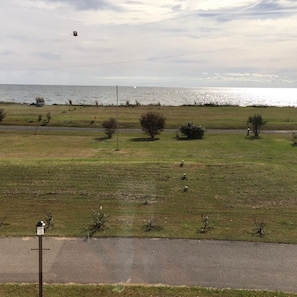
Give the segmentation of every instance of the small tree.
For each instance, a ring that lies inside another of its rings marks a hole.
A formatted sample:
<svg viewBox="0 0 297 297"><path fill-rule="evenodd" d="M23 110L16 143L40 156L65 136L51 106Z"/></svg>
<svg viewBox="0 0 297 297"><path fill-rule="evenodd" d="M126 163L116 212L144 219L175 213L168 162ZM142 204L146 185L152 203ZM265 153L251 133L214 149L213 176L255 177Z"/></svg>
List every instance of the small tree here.
<svg viewBox="0 0 297 297"><path fill-rule="evenodd" d="M255 137L257 137L259 136L259 132L261 128L267 121L264 121L261 115L260 114L256 114L252 116L250 116L248 117L247 124L251 125L251 129L254 134Z"/></svg>
<svg viewBox="0 0 297 297"><path fill-rule="evenodd" d="M208 223L209 219L208 215L205 215L201 214L202 222L203 225L200 231L202 233L206 233L210 230L209 229Z"/></svg>
<svg viewBox="0 0 297 297"><path fill-rule="evenodd" d="M161 114L157 112L150 111L145 114L142 114L140 119L140 123L142 128L145 133L149 135L152 139L154 139L156 134L157 135L160 134L161 131L165 128L166 118Z"/></svg>
<svg viewBox="0 0 297 297"><path fill-rule="evenodd" d="M183 135L187 136L188 139L202 139L204 135L205 131L205 129L204 127L200 125L196 125L190 122L187 123L180 127L180 131Z"/></svg>
<svg viewBox="0 0 297 297"><path fill-rule="evenodd" d="M37 134L38 128L40 123L42 119L42 115L39 115L38 118L36 126L35 135Z"/></svg>
<svg viewBox="0 0 297 297"><path fill-rule="evenodd" d="M151 217L145 222L145 231L154 231L152 230L158 231L162 229L160 226L155 224L155 218Z"/></svg>
<svg viewBox="0 0 297 297"><path fill-rule="evenodd" d="M116 119L112 118L109 118L111 119L104 121L102 124L103 129L104 127L104 133L110 138L112 138L112 136L115 132L117 128L117 123Z"/></svg>
<svg viewBox="0 0 297 297"><path fill-rule="evenodd" d="M98 231L104 231L104 228L108 218L108 216L103 210L102 206L101 205L99 211L93 210L91 210L91 215L92 219L90 227L91 235Z"/></svg>
<svg viewBox="0 0 297 297"><path fill-rule="evenodd" d="M5 113L4 109L0 109L0 122L6 117L6 113Z"/></svg>
<svg viewBox="0 0 297 297"><path fill-rule="evenodd" d="M260 237L264 236L264 229L266 225L263 221L259 222L255 220L257 219L254 219L254 220L256 227L257 228L253 229L253 234L255 235L259 235Z"/></svg>

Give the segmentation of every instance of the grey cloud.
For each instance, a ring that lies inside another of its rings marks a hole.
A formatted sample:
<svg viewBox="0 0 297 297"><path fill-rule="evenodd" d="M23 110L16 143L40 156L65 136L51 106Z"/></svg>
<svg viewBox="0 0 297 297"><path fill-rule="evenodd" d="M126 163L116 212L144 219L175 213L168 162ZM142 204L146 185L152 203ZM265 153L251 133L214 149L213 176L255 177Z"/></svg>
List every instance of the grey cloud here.
<svg viewBox="0 0 297 297"><path fill-rule="evenodd" d="M4 51L0 51L0 55L3 56L7 56L13 55L17 54L13 51L9 50L2 50Z"/></svg>
<svg viewBox="0 0 297 297"><path fill-rule="evenodd" d="M177 5L176 5L171 8L173 12L174 11L180 11L182 6L179 4Z"/></svg>
<svg viewBox="0 0 297 297"><path fill-rule="evenodd" d="M290 5L286 5L288 2L285 3L281 1L260 0L256 4L229 9L211 10L205 11L199 10L195 11L195 17L201 17L215 20L219 22L227 22L236 19L253 19L257 18L259 19L276 18L280 18L284 16L292 15L297 13L297 1L291 2L290 1Z"/></svg>
<svg viewBox="0 0 297 297"><path fill-rule="evenodd" d="M60 60L61 58L61 56L60 55L47 52L36 52L32 54L35 55L41 58L42 58L49 60Z"/></svg>
<svg viewBox="0 0 297 297"><path fill-rule="evenodd" d="M23 34L23 32L19 32L21 33L18 33L6 35L7 38L21 43L34 44L40 43L42 41L42 37L37 36L35 35Z"/></svg>
<svg viewBox="0 0 297 297"><path fill-rule="evenodd" d="M292 14L296 14L297 12L297 4L295 1L295 5L292 5L289 7L280 1L274 1L274 2L266 0L263 0L258 2L255 6L249 7L245 10L243 11L243 15L255 17L256 16L262 18L260 17L267 18L268 16L271 18L276 18L281 17L284 15Z"/></svg>
<svg viewBox="0 0 297 297"><path fill-rule="evenodd" d="M44 0L42 1L49 2L64 3L75 8L77 10L85 11L86 10L114 10L119 11L121 10L120 6L119 6L115 4L111 1L105 0Z"/></svg>
<svg viewBox="0 0 297 297"><path fill-rule="evenodd" d="M140 5L144 3L140 1L139 1L127 1L127 4L133 4Z"/></svg>

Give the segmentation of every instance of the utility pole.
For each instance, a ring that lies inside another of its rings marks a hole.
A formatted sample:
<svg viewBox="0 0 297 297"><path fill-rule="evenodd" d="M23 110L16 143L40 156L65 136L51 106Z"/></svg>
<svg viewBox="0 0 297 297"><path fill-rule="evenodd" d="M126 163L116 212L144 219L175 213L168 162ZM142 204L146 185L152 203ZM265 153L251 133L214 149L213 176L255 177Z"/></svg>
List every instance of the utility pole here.
<svg viewBox="0 0 297 297"><path fill-rule="evenodd" d="M117 140L116 151L120 150L119 149L118 144L118 85L116 85L116 98L117 104L116 115L117 131Z"/></svg>

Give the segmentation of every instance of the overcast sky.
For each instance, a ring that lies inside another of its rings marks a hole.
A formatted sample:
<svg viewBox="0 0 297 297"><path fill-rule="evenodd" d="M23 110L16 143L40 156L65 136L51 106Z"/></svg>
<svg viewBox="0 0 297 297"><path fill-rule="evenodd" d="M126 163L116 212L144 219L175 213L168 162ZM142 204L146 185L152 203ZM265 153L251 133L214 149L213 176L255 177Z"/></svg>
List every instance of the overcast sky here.
<svg viewBox="0 0 297 297"><path fill-rule="evenodd" d="M1 6L0 83L21 84L101 85L170 86L187 87L214 86L263 87L297 87L297 0L99 0L1 0ZM78 33L77 38L71 34L75 29Z"/></svg>

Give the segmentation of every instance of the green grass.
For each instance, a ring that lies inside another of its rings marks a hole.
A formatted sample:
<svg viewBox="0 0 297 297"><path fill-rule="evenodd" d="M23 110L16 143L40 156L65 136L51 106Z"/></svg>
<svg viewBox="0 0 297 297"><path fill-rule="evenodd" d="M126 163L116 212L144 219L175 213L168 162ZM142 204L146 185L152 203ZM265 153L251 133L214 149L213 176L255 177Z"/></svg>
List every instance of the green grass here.
<svg viewBox="0 0 297 297"><path fill-rule="evenodd" d="M259 139L248 138L240 134L206 134L204 140L177 140L174 133L162 133L157 141L150 141L141 133L120 133L118 140L119 151L115 151L117 144L116 138L106 140L103 134L90 132L86 133L45 132L34 135L23 132L1 133L0 144L1 148L0 157L1 166L0 181L1 192L0 197L1 205L0 218L7 215L6 223L0 227L0 234L7 236L33 235L35 222L45 217L45 211L51 211L54 216L54 225L46 234L53 236L86 236L85 226L90 222L90 209L99 209L101 204L106 212L110 216L105 233L96 233L96 236L142 236L262 241L275 242L297 242L297 220L296 215L297 184L296 147L292 146L291 135L266 134ZM252 235L255 219L267 223L266 234L263 238ZM144 223L153 216L161 231L144 232ZM200 233L201 223L201 214L208 214L211 230L205 234ZM181 160L185 160L185 167L179 168ZM184 172L188 175L185 181L181 179ZM185 193L183 189L186 184L190 190ZM146 199L150 202L147 206L143 204Z"/></svg>
<svg viewBox="0 0 297 297"><path fill-rule="evenodd" d="M156 286L125 286L117 285L113 286L103 285L45 285L43 292L44 296L59 297L64 297L68 296L75 297L80 297L82 296L87 297L100 296L107 297L111 296L130 297L138 297L142 296L159 297L205 297L209 296L216 297L282 297L297 296L297 294L276 292L262 291L232 290L226 289L222 290L216 289L210 289L195 287L178 287ZM0 287L0 295L3 297L26 297L37 296L38 292L38 286L34 285L28 285L2 284Z"/></svg>
<svg viewBox="0 0 297 297"><path fill-rule="evenodd" d="M212 129L216 128L221 129L245 129L247 126L246 122L249 116L259 113L267 123L264 129L285 129L292 130L297 129L297 109L293 107L268 107L264 108L254 107L248 107L224 106L219 107L185 106L174 107L166 106L139 106L133 107L119 106L119 109L115 106L72 106L58 105L39 107L16 104L0 104L0 108L6 111L7 115L2 123L8 125L36 125L39 114L43 116L42 124L46 118L46 114L50 112L52 118L48 126L100 127L102 122L112 117L116 118L118 115L119 124L119 128L140 128L139 119L142 114L150 110L157 111L163 114L166 118L166 128L177 129L183 124L189 121L202 125L208 129Z"/></svg>
<svg viewBox="0 0 297 297"><path fill-rule="evenodd" d="M260 139L247 138L239 133L232 134L206 133L204 140L177 140L174 133L162 133L157 141L151 141L142 133L121 132L118 138L106 139L102 132L44 132L39 130L37 135L28 129L22 132L0 131L0 200L1 204L0 219L6 217L0 228L0 236L34 236L36 222L46 216L45 211L51 211L54 216L53 225L47 232L47 236L86 236L85 227L91 222L90 209L99 209L101 204L109 217L105 233L96 233L95 236L140 236L259 241L297 243L297 184L296 147L292 146L291 135L260 134ZM175 129L187 121L204 125L207 129L216 128L245 129L248 116L259 112L268 122L264 129L297 129L297 114L295 108L183 107L119 107L119 128L139 128L139 116L150 109L161 111L167 118L167 128ZM131 296L201 296L224 296L228 297L249 296L297 296L289 293L258 291L205 289L193 287L114 286L44 285L44 296ZM52 119L48 126L78 126L99 128L103 120L116 116L117 107L91 107L47 106L40 108L14 104L1 104L7 113L2 125L35 125L39 114L45 116L47 112L51 112ZM0 284L0 296L37 296L38 285ZM259 237L253 234L254 220L266 222L265 236ZM144 231L144 224L149 217L154 217L161 230L149 232ZM208 214L210 231L205 234L201 233L201 214ZM183 192L184 184L189 185L189 192ZM179 167L181 160L185 160L185 167ZM184 172L188 175L185 181L181 179ZM147 199L149 204L143 205Z"/></svg>

